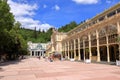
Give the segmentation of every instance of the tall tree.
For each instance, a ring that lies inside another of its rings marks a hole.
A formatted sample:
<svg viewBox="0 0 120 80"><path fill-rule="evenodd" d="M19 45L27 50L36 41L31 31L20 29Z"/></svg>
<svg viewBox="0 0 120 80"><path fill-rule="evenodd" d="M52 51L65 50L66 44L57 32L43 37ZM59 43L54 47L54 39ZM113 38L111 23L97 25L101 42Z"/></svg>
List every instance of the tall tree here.
<svg viewBox="0 0 120 80"><path fill-rule="evenodd" d="M10 38L9 32L7 31L11 30L14 24L14 20L15 22L13 14L10 12L10 8L9 5L8 5L6 0L0 0L0 38L1 36L0 45L0 52L1 50L0 54L2 51L4 54L5 50L5 47L9 45L7 44L9 44L11 39Z"/></svg>
<svg viewBox="0 0 120 80"><path fill-rule="evenodd" d="M21 26L19 22L15 23L14 24L15 20L13 15L10 11L10 8L8 4L7 5L7 0L0 0L0 39L1 37L0 42L0 57L4 55L8 55L7 59L8 58L11 59L15 58L14 59L20 54L21 51L22 53L25 52L23 53L27 52L27 48L26 44L27 45L23 38L22 37L19 33L20 26Z"/></svg>
<svg viewBox="0 0 120 80"><path fill-rule="evenodd" d="M77 27L77 23L74 21L70 22L71 23L64 25L66 26L62 26L62 27L58 29L58 31L63 32L67 32L71 30L76 27Z"/></svg>
<svg viewBox="0 0 120 80"><path fill-rule="evenodd" d="M0 0L0 31L4 31L2 30L5 29L9 30L13 27L14 23L15 19L14 21L14 16L13 15L10 11L10 9L9 5L8 5L6 0Z"/></svg>
<svg viewBox="0 0 120 80"><path fill-rule="evenodd" d="M35 26L34 34L34 38L37 39L37 33L36 28Z"/></svg>

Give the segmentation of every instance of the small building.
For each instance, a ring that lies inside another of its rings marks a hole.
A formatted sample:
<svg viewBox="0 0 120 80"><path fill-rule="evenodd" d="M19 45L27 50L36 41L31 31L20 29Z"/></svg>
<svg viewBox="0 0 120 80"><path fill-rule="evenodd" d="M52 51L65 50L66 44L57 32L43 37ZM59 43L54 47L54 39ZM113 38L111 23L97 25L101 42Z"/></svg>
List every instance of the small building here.
<svg viewBox="0 0 120 80"><path fill-rule="evenodd" d="M48 44L44 43L32 43L30 40L28 43L28 49L30 53L30 56L35 57L39 56L44 57L46 52L46 45Z"/></svg>

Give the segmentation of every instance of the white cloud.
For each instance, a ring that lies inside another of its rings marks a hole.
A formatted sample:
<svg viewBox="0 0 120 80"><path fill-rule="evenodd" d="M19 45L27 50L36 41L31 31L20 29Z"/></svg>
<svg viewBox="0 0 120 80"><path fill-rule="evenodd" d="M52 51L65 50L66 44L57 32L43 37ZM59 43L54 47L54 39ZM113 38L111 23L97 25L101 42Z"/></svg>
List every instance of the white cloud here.
<svg viewBox="0 0 120 80"><path fill-rule="evenodd" d="M58 5L56 5L52 8L55 9L56 11L60 10L60 7Z"/></svg>
<svg viewBox="0 0 120 80"><path fill-rule="evenodd" d="M39 9L38 8L37 4L29 5L31 4L23 3L19 3L15 2L12 0L8 0L8 4L10 4L11 10L11 11L15 16L16 21L19 21L22 25L22 27L30 29L34 29L35 26L38 30L40 28L42 30L46 30L50 28L51 27L53 27L51 25L47 24L48 23L42 24L39 20L35 20L31 17L34 17L35 13L35 10Z"/></svg>
<svg viewBox="0 0 120 80"><path fill-rule="evenodd" d="M47 8L47 4L46 6L44 3L43 8Z"/></svg>
<svg viewBox="0 0 120 80"><path fill-rule="evenodd" d="M8 3L9 3L11 8L11 12L13 12L15 16L22 16L26 15L31 16L35 14L34 11L35 10L37 10L37 5L36 4L32 5L27 4L23 3L18 3L14 2L11 0L9 0Z"/></svg>
<svg viewBox="0 0 120 80"><path fill-rule="evenodd" d="M112 2L113 1L107 0L106 0L106 4L107 2L108 4Z"/></svg>
<svg viewBox="0 0 120 80"><path fill-rule="evenodd" d="M98 3L99 0L71 0L79 4L94 4Z"/></svg>

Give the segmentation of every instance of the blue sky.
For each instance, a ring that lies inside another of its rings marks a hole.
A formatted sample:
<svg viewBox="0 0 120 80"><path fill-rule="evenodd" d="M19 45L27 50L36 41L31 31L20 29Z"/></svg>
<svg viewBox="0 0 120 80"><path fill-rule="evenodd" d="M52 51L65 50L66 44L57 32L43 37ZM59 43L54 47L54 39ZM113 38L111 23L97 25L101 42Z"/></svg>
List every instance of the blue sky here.
<svg viewBox="0 0 120 80"><path fill-rule="evenodd" d="M22 26L23 27L31 29L34 29L34 27L37 27L37 29L46 30L52 27L58 28L67 24L71 22L72 21L77 21L75 22L79 23L84 20L89 19L102 12L106 9L107 9L112 6L118 3L120 0L8 0L9 5L10 3L11 11L14 15L16 20L20 22L21 22Z"/></svg>

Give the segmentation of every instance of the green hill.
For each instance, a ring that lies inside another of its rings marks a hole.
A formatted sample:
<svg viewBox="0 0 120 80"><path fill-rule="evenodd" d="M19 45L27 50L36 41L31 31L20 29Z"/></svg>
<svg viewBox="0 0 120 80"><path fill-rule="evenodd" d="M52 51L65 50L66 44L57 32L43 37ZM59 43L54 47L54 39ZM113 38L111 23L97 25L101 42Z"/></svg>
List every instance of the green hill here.
<svg viewBox="0 0 120 80"><path fill-rule="evenodd" d="M19 33L21 34L26 41L30 41L34 42L38 43L36 42L44 43L49 42L51 38L52 33L52 29L51 27L48 31L44 32L46 31L42 31L38 30L40 31L33 30L22 28L21 28ZM57 30L60 32L67 32L74 28L78 25L74 20L73 22L69 22L71 23L64 25L66 26L63 26Z"/></svg>
<svg viewBox="0 0 120 80"><path fill-rule="evenodd" d="M30 29L21 28L19 33L21 34L26 41L30 41L38 43L37 42L45 43L49 41L50 41L50 39L52 32L52 28L50 28L47 32L43 31L30 30Z"/></svg>

